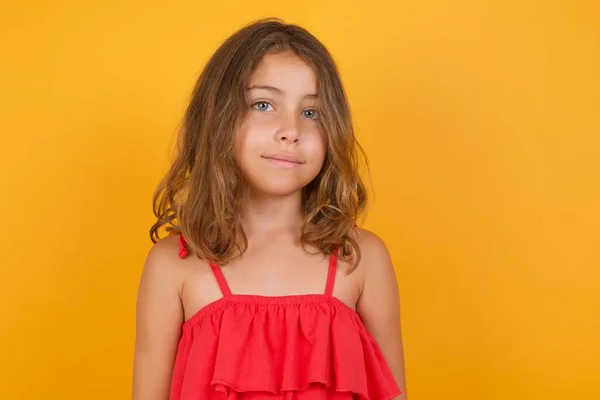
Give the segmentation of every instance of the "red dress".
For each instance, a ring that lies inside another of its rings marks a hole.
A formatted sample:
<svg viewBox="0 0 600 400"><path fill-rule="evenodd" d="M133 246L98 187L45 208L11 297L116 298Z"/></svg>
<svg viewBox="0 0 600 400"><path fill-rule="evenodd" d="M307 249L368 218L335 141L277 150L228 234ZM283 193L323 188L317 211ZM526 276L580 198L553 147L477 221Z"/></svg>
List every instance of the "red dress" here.
<svg viewBox="0 0 600 400"><path fill-rule="evenodd" d="M378 346L363 324L357 313L332 295L336 273L337 258L331 255L325 294L279 296L268 296L232 294L219 266L210 265L224 297L201 309L183 324L173 373L170 400L226 399L231 400L323 400L327 399L344 400L387 400L398 396L401 392ZM180 235L180 258L187 255L185 240Z"/></svg>

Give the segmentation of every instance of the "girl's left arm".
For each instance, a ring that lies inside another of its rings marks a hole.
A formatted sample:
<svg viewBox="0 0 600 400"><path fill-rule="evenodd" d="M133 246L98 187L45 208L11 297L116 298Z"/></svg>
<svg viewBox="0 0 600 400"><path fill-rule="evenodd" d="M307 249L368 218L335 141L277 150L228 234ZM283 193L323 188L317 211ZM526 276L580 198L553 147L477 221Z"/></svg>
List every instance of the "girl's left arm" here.
<svg viewBox="0 0 600 400"><path fill-rule="evenodd" d="M383 241L375 235L367 231L362 230L358 234L359 238L358 242L361 250L361 260L359 266L363 280L363 289L357 305L357 311L366 326L378 344L402 392L395 400L407 400L406 384L401 326L399 293L396 275L388 250Z"/></svg>

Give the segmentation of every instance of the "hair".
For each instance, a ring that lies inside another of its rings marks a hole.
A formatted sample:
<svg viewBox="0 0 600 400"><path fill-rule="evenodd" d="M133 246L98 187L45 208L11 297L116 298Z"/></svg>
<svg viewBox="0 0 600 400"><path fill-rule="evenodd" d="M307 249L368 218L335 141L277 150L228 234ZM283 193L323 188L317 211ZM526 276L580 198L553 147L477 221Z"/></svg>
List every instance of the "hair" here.
<svg viewBox="0 0 600 400"><path fill-rule="evenodd" d="M334 252L354 268L360 260L360 250L354 232L358 219L366 209L367 193L358 168L364 165L368 168L367 159L355 136L349 104L335 61L324 45L304 28L271 17L248 24L228 38L216 51L205 66L196 83L179 131L176 155L168 171L156 189L153 198L153 210L157 219L150 230L150 238L155 244L160 238L158 232L163 226L168 233L179 232L184 236L189 250L209 262L224 264L244 253L248 243L239 217L244 197L245 184L234 155L234 134L250 108L245 91L252 72L266 54L293 52L315 70L318 82L318 95L321 101L320 122L326 136L327 150L323 167L315 179L302 189L302 204L305 224L299 239L304 248L313 247L326 256Z"/></svg>

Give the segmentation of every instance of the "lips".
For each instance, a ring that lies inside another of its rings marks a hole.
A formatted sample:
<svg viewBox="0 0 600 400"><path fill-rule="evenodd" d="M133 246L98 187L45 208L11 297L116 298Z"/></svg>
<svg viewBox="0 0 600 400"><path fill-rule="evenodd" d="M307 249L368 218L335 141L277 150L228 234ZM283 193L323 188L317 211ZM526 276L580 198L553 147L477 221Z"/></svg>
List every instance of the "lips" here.
<svg viewBox="0 0 600 400"><path fill-rule="evenodd" d="M299 160L293 157L283 156L265 156L264 158L273 160L289 162L293 163L302 164Z"/></svg>
<svg viewBox="0 0 600 400"><path fill-rule="evenodd" d="M297 168L305 163L294 156L287 155L283 155L279 155L267 156L262 157L272 164L285 169L292 169Z"/></svg>

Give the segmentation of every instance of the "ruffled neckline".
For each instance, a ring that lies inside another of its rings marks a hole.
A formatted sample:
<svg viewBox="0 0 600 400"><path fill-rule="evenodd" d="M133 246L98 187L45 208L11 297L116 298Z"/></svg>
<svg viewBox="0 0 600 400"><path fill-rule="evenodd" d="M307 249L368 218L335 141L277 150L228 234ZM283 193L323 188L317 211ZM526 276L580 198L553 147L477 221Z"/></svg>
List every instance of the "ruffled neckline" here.
<svg viewBox="0 0 600 400"><path fill-rule="evenodd" d="M325 302L330 304L335 307L352 314L356 317L361 318L356 311L336 297L324 294L303 294L291 295L271 296L251 294L232 294L220 298L207 304L189 317L181 326L185 329L192 325L197 325L208 315L215 312L229 304L254 304L258 306L263 305L296 305L321 303Z"/></svg>

